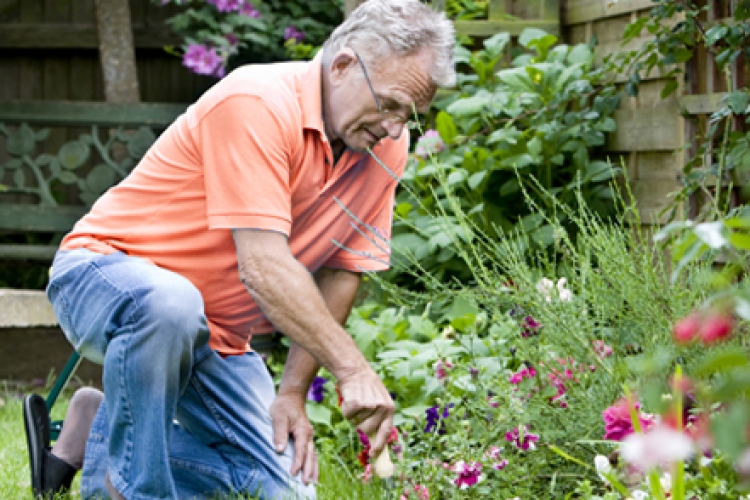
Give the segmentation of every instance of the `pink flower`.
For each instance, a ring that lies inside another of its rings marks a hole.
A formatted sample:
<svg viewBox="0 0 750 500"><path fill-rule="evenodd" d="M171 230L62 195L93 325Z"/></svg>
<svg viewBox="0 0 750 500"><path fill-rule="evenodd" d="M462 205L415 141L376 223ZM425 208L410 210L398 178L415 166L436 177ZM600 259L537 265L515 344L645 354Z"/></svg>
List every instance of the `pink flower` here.
<svg viewBox="0 0 750 500"><path fill-rule="evenodd" d="M509 463L507 459L503 459L498 462L494 463L492 466L492 468L499 471L504 469L508 464Z"/></svg>
<svg viewBox="0 0 750 500"><path fill-rule="evenodd" d="M363 483L369 483L372 477L372 468L370 464L366 464L364 471L360 476L360 480L361 479Z"/></svg>
<svg viewBox="0 0 750 500"><path fill-rule="evenodd" d="M457 485L461 490L472 486L478 483L480 479L482 464L478 462L472 462L468 464L461 459L453 468L453 471L457 473L456 479L454 479L453 484Z"/></svg>
<svg viewBox="0 0 750 500"><path fill-rule="evenodd" d="M219 68L223 68L223 59L218 54L215 48L208 48L207 46L198 44L192 44L188 46L183 57L183 65L195 72L195 73L207 75L215 74Z"/></svg>
<svg viewBox="0 0 750 500"><path fill-rule="evenodd" d="M711 344L719 341L731 335L735 325L732 317L726 314L719 312L712 312L704 318L699 334L701 341L705 344Z"/></svg>
<svg viewBox="0 0 750 500"><path fill-rule="evenodd" d="M509 383L516 385L520 384L525 379L530 379L536 376L538 374L533 367L529 368L525 368L514 374L509 378Z"/></svg>
<svg viewBox="0 0 750 500"><path fill-rule="evenodd" d="M445 144L439 134L436 130L430 129L425 132L423 136L418 139L414 154L425 159L431 155L436 154L445 149Z"/></svg>
<svg viewBox="0 0 750 500"><path fill-rule="evenodd" d="M697 335L701 325L702 320L699 314L694 312L689 315L677 321L673 328L673 338L678 343L687 343L692 341Z"/></svg>
<svg viewBox="0 0 750 500"><path fill-rule="evenodd" d="M532 316L528 315L523 320L521 324L521 335L524 339L538 334L538 330L542 328L542 324L535 320Z"/></svg>
<svg viewBox="0 0 750 500"><path fill-rule="evenodd" d="M445 360L440 360L440 359L433 364L433 368L435 369L435 376L440 382L447 378L447 373L446 369L450 369L454 367L449 361Z"/></svg>
<svg viewBox="0 0 750 500"><path fill-rule="evenodd" d="M594 351L595 351L598 357L602 359L607 357L613 354L612 348L606 344L601 340L593 340L592 342Z"/></svg>
<svg viewBox="0 0 750 500"><path fill-rule="evenodd" d="M608 440L622 441L626 437L634 432L630 411L630 404L626 398L623 398L602 412L602 415L605 422L605 433L603 439ZM653 423L653 419L640 414L640 403L636 402L634 404L642 428L647 430Z"/></svg>
<svg viewBox="0 0 750 500"><path fill-rule="evenodd" d="M488 457L495 459L499 458L499 456L501 449L500 447L493 445L484 454Z"/></svg>
<svg viewBox="0 0 750 500"><path fill-rule="evenodd" d="M513 430L506 433L506 440L513 443L517 448L525 451L530 449L534 450L536 447L534 443L540 439L538 435L528 432L528 426L524 426L523 436L519 427L514 428Z"/></svg>
<svg viewBox="0 0 750 500"><path fill-rule="evenodd" d="M430 496L429 490L428 487L420 484L416 484L414 488L414 492L419 500L429 500Z"/></svg>

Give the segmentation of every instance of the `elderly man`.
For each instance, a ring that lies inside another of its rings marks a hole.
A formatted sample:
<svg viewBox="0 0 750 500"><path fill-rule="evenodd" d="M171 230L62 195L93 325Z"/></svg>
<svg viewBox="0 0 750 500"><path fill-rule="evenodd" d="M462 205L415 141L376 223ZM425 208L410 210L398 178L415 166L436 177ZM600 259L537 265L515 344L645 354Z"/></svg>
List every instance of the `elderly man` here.
<svg viewBox="0 0 750 500"><path fill-rule="evenodd" d="M437 87L453 85L453 28L448 19L415 0L368 0L336 29L314 61L240 67L207 92L161 136L128 178L105 194L65 238L54 262L48 295L67 338L82 355L103 365L104 398L91 425L83 463L82 496L108 495L127 499L190 498L225 492L245 492L272 499L290 492L313 498L318 465L304 403L308 386L322 364L336 377L343 397L342 414L371 437L373 456L383 449L392 427L394 405L388 392L342 326L351 310L362 272L386 269L389 256L371 241L389 236L396 183L406 164L409 139L404 125L415 110L426 111ZM260 357L249 349L249 337L277 329L292 340L278 395ZM31 453L40 470L70 454L66 430L53 451ZM61 486L49 478L34 482L51 491Z"/></svg>

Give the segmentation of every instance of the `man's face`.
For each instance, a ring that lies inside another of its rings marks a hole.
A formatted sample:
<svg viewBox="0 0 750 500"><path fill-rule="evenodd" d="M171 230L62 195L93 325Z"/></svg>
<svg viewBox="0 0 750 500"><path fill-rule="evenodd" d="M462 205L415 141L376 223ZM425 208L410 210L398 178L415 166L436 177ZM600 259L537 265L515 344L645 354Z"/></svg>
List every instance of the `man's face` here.
<svg viewBox="0 0 750 500"><path fill-rule="evenodd" d="M425 112L435 93L436 88L429 77L431 55L427 50L409 56L376 62L368 59L366 54L358 54L350 49L344 49L335 56L332 64L330 102L327 107L326 132L331 142L340 140L351 149L362 151L372 147L381 139L387 136L396 139L400 136L408 120L413 118L413 104L419 112Z"/></svg>

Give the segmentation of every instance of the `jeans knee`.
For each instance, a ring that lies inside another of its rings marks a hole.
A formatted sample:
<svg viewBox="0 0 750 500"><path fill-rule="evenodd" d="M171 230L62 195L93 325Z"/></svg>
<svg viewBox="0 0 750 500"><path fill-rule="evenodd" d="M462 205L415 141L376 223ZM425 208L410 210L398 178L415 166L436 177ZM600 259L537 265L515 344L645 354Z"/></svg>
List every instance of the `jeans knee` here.
<svg viewBox="0 0 750 500"><path fill-rule="evenodd" d="M208 341L208 330L203 301L199 291L186 279L177 276L168 283L163 283L149 291L142 298L140 306L143 317L154 326L154 333L158 336L160 341L174 349L191 351Z"/></svg>

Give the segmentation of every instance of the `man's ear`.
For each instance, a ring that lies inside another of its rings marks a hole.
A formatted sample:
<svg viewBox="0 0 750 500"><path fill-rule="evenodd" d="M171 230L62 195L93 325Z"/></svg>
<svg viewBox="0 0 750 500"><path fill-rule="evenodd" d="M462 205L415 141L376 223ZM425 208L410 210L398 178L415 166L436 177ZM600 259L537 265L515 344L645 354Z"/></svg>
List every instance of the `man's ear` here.
<svg viewBox="0 0 750 500"><path fill-rule="evenodd" d="M329 81L332 86L338 86L342 84L350 70L358 63L354 53L351 49L345 48L338 51L333 57L329 69Z"/></svg>

